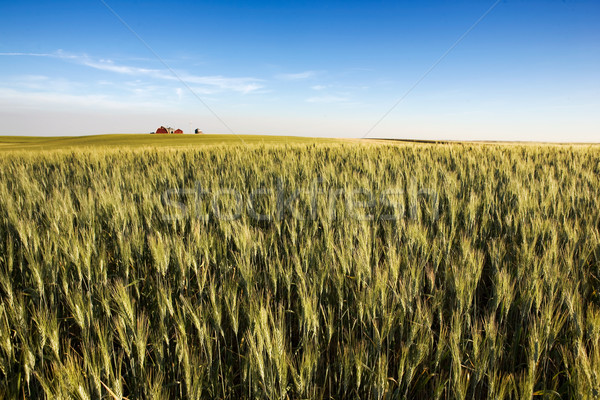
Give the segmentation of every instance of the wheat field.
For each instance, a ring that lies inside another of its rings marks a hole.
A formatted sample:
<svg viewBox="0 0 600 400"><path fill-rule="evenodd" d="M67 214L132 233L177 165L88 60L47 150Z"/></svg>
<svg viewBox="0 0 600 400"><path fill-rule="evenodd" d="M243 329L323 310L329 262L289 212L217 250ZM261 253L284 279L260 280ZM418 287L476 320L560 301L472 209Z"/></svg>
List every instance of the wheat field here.
<svg viewBox="0 0 600 400"><path fill-rule="evenodd" d="M178 148L115 148L39 151L4 151L0 160L0 398L97 399L250 399L454 399L599 398L600 390L600 146L440 144L254 143Z"/></svg>

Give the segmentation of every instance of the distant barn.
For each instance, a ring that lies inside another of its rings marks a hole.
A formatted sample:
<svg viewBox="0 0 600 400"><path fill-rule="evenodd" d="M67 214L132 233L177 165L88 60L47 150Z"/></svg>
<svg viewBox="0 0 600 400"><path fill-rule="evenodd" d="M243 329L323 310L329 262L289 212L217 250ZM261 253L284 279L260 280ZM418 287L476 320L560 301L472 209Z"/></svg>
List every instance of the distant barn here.
<svg viewBox="0 0 600 400"><path fill-rule="evenodd" d="M182 134L183 132L182 130L178 129L176 131L172 128L171 127L167 127L161 126L161 127L157 129L155 133L158 134L172 134L176 133L178 134Z"/></svg>
<svg viewBox="0 0 600 400"><path fill-rule="evenodd" d="M195 134L203 134L202 130L201 130L197 128L195 130Z"/></svg>
<svg viewBox="0 0 600 400"><path fill-rule="evenodd" d="M177 134L183 134L183 131L181 129L177 129L172 133Z"/></svg>

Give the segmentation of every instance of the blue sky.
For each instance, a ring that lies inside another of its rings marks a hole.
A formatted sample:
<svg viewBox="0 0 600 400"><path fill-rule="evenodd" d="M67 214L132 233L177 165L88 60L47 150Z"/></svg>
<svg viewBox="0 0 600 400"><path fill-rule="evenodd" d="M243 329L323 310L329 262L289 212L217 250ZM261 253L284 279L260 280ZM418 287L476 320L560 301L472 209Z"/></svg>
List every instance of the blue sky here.
<svg viewBox="0 0 600 400"><path fill-rule="evenodd" d="M600 141L600 2L583 0L502 0L420 81L438 59L494 5L495 1L262 1L182 1L178 2L97 0L0 2L0 134L49 135L71 135L150 132L163 125L216 133L440 139Z"/></svg>

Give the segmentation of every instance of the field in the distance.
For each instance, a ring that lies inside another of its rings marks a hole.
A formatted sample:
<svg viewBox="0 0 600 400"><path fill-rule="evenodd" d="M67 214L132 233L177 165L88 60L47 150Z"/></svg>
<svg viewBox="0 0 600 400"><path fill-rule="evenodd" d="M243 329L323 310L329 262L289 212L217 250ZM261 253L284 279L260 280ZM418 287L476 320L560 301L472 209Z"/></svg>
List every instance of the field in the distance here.
<svg viewBox="0 0 600 400"><path fill-rule="evenodd" d="M131 134L107 134L102 135L51 137L37 136L0 136L0 151L15 150L46 150L96 148L96 149L154 147L154 148L175 147L179 148L186 147L194 147L206 145L249 144L284 144L313 143L325 143L340 142L342 139L315 138L288 136L249 135L217 134L211 134L193 135L189 134L177 135Z"/></svg>
<svg viewBox="0 0 600 400"><path fill-rule="evenodd" d="M42 139L0 138L0 219L0 398L210 398L276 398L451 399L598 398L600 389L600 147L586 146L387 143L283 138L242 143L234 135L203 147L187 142L211 137L147 137L145 144L130 146L132 138L122 137L124 145L94 146L99 137L63 138L41 143ZM153 146L154 140L182 141L183 146Z"/></svg>

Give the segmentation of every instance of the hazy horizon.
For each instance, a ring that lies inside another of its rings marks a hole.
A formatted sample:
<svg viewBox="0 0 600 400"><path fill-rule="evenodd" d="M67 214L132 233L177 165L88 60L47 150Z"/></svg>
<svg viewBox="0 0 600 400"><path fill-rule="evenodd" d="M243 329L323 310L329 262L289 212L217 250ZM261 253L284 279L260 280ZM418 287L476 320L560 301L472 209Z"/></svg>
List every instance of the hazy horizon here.
<svg viewBox="0 0 600 400"><path fill-rule="evenodd" d="M600 142L600 30L597 24L600 13L600 4L592 1L429 1L416 4L401 2L234 2L147 2L144 7L124 1L97 1L83 3L66 0L40 4L6 3L0 5L0 135L73 135L152 132L162 124L183 129L186 134L196 128L215 133L419 139L556 141L561 142Z"/></svg>

